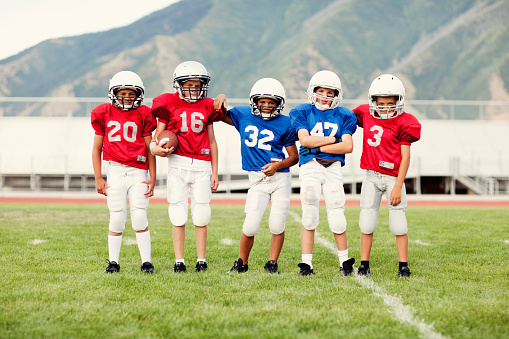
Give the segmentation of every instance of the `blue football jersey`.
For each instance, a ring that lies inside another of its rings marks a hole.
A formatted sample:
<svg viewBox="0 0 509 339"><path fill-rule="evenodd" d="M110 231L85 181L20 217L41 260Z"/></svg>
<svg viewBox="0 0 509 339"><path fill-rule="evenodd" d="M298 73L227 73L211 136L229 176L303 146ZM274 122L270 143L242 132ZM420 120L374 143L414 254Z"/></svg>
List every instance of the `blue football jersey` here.
<svg viewBox="0 0 509 339"><path fill-rule="evenodd" d="M228 112L236 129L239 131L241 143L242 169L248 171L261 171L261 168L270 162L281 161L286 158L282 148L294 145L298 138L291 124L289 117L282 115L270 120L264 120L260 117L253 115L250 106L239 106L231 109ZM278 172L289 172L289 168L279 169Z"/></svg>
<svg viewBox="0 0 509 339"><path fill-rule="evenodd" d="M357 119L354 112L344 107L337 107L333 109L324 111L318 110L315 106L308 103L309 104L301 104L297 106L290 111L291 124L297 134L300 129L306 129L310 135L317 136L331 136L340 137L345 134L353 135L357 127ZM330 160L339 160L344 167L345 161L345 155L322 153L317 154L309 154L304 156L299 153L299 166L306 163L313 158L318 158Z"/></svg>

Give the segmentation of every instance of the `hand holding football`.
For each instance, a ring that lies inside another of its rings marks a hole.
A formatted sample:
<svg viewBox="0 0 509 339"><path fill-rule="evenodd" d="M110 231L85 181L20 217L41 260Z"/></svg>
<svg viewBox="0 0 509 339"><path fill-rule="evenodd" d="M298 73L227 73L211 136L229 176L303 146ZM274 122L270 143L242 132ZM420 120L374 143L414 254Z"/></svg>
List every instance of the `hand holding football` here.
<svg viewBox="0 0 509 339"><path fill-rule="evenodd" d="M174 148L174 151L178 146L178 139L175 133L169 130L165 130L161 132L160 132L157 137L157 144L163 148L168 149L172 147Z"/></svg>

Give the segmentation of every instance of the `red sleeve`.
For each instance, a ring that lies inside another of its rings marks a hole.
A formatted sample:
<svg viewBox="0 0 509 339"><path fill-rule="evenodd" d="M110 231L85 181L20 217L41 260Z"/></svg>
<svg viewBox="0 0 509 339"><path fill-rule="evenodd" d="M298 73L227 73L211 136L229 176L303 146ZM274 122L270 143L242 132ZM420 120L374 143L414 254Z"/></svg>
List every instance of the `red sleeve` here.
<svg viewBox="0 0 509 339"><path fill-rule="evenodd" d="M402 117L404 117L404 123L401 127L400 132L400 136L401 144L406 144L408 145L417 141L420 139L421 131L421 125L416 118L412 115L407 113L403 113Z"/></svg>
<svg viewBox="0 0 509 339"><path fill-rule="evenodd" d="M142 107L143 128L142 137L150 136L157 126L157 123L155 118L152 113L150 108L146 106L142 106L141 109Z"/></svg>
<svg viewBox="0 0 509 339"><path fill-rule="evenodd" d="M366 114L370 114L369 111L369 104L363 104L365 105L361 105L354 109L353 110L357 118L357 124L359 127L363 127L363 115Z"/></svg>
<svg viewBox="0 0 509 339"><path fill-rule="evenodd" d="M207 123L205 124L209 125L213 123L213 122L217 122L220 121L223 116L223 112L221 110L215 111L213 107L213 99L209 98L205 98L204 100L206 100L206 109L212 113L208 116Z"/></svg>
<svg viewBox="0 0 509 339"><path fill-rule="evenodd" d="M93 128L95 132L95 134L103 136L105 135L105 122L104 122L106 110L108 103L104 103L94 108L91 113L91 123Z"/></svg>
<svg viewBox="0 0 509 339"><path fill-rule="evenodd" d="M154 117L158 118L163 123L167 124L170 118L168 109L167 109L169 93L165 93L153 99L152 109L152 113Z"/></svg>

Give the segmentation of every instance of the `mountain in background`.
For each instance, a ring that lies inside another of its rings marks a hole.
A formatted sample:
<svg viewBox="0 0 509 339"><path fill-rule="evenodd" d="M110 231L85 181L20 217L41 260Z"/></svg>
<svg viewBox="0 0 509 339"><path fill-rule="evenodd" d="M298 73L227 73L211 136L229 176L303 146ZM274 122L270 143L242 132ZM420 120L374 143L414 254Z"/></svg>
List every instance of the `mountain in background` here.
<svg viewBox="0 0 509 339"><path fill-rule="evenodd" d="M509 0L459 0L446 2L438 0L380 0L376 1L358 0L277 0L240 1L236 0L183 0L126 26L103 32L48 40L0 62L0 97L106 97L109 79L119 70L132 70L142 77L149 98L172 90L172 72L181 61L195 60L204 64L212 76L209 97L224 93L231 98L247 98L254 82L263 77L274 77L282 82L287 92L287 98L302 99L312 74L324 68L336 72L342 80L345 99L366 98L370 83L379 74L392 73L400 77L406 86L408 99L491 100L509 100ZM50 103L40 103L27 109L14 104L4 107L3 115L56 115ZM492 118L507 118L500 112L487 110L486 114ZM439 110L433 113L417 112L422 116L441 118ZM74 106L77 115L88 115L89 110Z"/></svg>

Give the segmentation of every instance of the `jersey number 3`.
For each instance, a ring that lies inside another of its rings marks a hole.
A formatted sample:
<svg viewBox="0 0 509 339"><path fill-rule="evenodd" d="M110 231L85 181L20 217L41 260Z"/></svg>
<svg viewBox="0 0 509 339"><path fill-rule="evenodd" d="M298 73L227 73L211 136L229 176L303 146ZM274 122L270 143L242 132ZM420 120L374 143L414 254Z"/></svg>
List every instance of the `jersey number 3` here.
<svg viewBox="0 0 509 339"><path fill-rule="evenodd" d="M368 145L373 146L371 147L376 147L380 145L383 132L383 128L377 125L375 125L371 127L370 131L374 133L372 138L368 138L367 141Z"/></svg>
<svg viewBox="0 0 509 339"><path fill-rule="evenodd" d="M274 139L274 135L272 131L265 129L259 131L257 127L250 125L245 128L246 135L245 144L249 147L257 147L264 150L271 151L271 144L266 144ZM264 136L258 140L259 135Z"/></svg>

